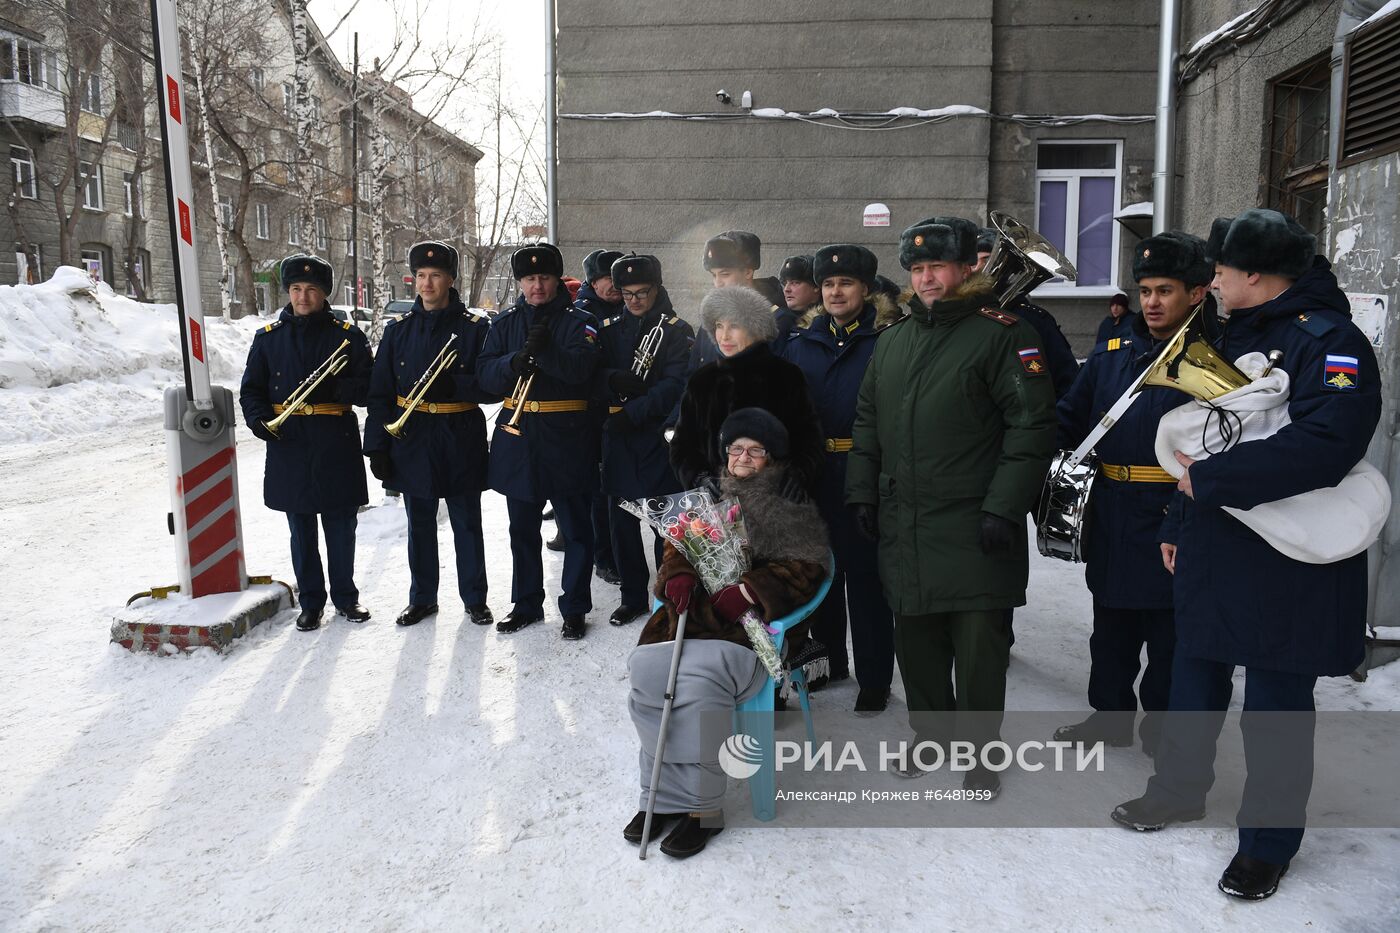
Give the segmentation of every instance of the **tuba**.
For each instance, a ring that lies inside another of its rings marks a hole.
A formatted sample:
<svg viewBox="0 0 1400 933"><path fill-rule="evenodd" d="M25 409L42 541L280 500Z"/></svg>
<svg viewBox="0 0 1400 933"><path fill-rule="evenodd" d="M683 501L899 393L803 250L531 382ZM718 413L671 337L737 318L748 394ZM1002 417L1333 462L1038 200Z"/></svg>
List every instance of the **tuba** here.
<svg viewBox="0 0 1400 933"><path fill-rule="evenodd" d="M1057 277L1075 282L1077 273L1073 265L1055 245L1038 233L1028 228L1013 216L1001 211L990 211L988 220L999 235L981 272L994 280L994 292L999 308L1004 308L1045 282Z"/></svg>
<svg viewBox="0 0 1400 933"><path fill-rule="evenodd" d="M1193 308L1175 335L1169 340L1152 363L1100 421L1098 426L1075 451L1060 451L1053 460L1037 508L1037 547L1042 555L1082 563L1085 529L1098 462L1090 449L1120 419L1145 386L1157 386L1179 390L1201 401L1212 401L1253 381L1218 352L1205 335L1202 302ZM1270 356L1270 370L1281 354L1275 350Z"/></svg>

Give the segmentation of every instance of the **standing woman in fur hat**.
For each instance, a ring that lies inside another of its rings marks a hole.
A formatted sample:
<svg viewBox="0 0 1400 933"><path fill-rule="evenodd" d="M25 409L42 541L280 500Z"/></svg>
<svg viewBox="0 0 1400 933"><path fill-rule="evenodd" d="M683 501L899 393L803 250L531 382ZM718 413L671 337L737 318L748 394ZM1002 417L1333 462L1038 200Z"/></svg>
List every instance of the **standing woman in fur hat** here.
<svg viewBox="0 0 1400 933"><path fill-rule="evenodd" d="M702 301L702 329L712 337L722 357L702 366L690 378L681 402L670 450L671 463L684 489L714 481L727 465L719 441L720 428L731 413L745 407L763 407L773 414L788 431L792 453L784 484L787 495L816 496L824 452L824 435L802 371L793 364L774 355L769 344L777 334L771 303L752 289L735 286L712 290Z"/></svg>
<svg viewBox="0 0 1400 933"><path fill-rule="evenodd" d="M752 607L767 622L784 616L811 599L825 577L828 542L825 525L813 502L794 502L780 491L791 465L789 432L769 411L748 407L729 414L718 435L726 460L719 482L721 494L741 502L752 567L738 582L709 595L700 586L694 568L669 540L657 573L655 594L664 601L648 621L628 662L630 680L629 709L640 740L639 771L642 791L637 815L622 830L625 840L640 843L657 739L680 613L688 612L651 837L659 836L669 821L678 820L660 848L675 859L696 855L723 826L722 803L727 780L717 758L722 735L715 736L713 723L729 724L734 708L766 687L768 677L738 620ZM805 638L805 623L790 629L784 644L792 658Z"/></svg>

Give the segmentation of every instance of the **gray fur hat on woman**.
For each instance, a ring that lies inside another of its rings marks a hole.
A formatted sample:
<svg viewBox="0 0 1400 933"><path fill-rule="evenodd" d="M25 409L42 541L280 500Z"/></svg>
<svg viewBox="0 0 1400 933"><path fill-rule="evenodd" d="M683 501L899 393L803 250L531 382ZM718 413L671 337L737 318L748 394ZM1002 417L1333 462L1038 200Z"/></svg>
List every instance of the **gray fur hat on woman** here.
<svg viewBox="0 0 1400 933"><path fill-rule="evenodd" d="M701 305L702 327L712 334L720 322L728 322L742 328L759 342L769 342L777 337L777 322L773 313L774 305L755 290L740 286L729 286L715 289L706 294Z"/></svg>

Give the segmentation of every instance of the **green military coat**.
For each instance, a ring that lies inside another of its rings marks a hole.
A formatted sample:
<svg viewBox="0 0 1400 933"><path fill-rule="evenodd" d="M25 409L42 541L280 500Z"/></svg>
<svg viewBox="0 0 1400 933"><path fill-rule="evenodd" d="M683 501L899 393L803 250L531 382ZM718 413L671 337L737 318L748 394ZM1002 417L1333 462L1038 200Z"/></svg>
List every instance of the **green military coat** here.
<svg viewBox="0 0 1400 933"><path fill-rule="evenodd" d="M1001 609L1024 605L1028 570L1026 538L1018 535L1012 553L989 557L980 548L981 513L988 512L1022 524L1040 492L1055 447L1056 429L1053 388L1035 329L1018 318L994 309L988 280L976 275L950 296L928 308L915 296L910 317L881 334L860 388L846 486L846 503L878 505L880 577L891 607L899 615Z"/></svg>

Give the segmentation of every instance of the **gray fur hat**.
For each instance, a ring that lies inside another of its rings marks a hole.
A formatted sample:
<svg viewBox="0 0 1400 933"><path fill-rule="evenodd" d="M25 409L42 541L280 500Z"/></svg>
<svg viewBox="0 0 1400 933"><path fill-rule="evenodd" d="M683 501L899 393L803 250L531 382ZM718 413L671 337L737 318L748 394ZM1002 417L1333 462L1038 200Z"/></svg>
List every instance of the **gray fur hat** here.
<svg viewBox="0 0 1400 933"><path fill-rule="evenodd" d="M971 265L976 263L978 227L970 221L962 218L946 216L935 216L919 222L904 231L900 239L899 259L902 267L908 271L915 262L925 261L936 262L958 262Z"/></svg>
<svg viewBox="0 0 1400 933"><path fill-rule="evenodd" d="M1192 234L1167 231L1140 241L1134 249L1133 272L1134 280L1140 282L1145 278L1161 277L1179 280L1188 288L1209 285L1214 276L1214 265L1206 259L1206 242Z"/></svg>
<svg viewBox="0 0 1400 933"><path fill-rule="evenodd" d="M719 323L727 321L742 328L760 342L772 341L777 335L777 325L773 310L775 306L755 290L740 285L714 289L706 294L701 304L702 327L712 334Z"/></svg>
<svg viewBox="0 0 1400 933"><path fill-rule="evenodd" d="M1215 256L1216 263L1250 273L1280 276L1296 280L1311 268L1316 254L1316 238L1288 215L1270 209L1250 209L1233 219Z"/></svg>

